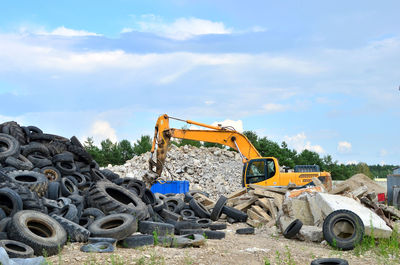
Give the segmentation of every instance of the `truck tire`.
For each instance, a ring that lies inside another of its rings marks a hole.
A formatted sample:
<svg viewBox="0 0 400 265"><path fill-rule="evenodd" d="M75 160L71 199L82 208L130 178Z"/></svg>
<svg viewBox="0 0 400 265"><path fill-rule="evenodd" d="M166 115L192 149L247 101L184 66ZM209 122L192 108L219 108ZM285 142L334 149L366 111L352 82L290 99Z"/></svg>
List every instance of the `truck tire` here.
<svg viewBox="0 0 400 265"><path fill-rule="evenodd" d="M45 195L48 187L48 179L42 174L38 172L25 170L16 170L18 171L14 171L7 173L7 176L10 181L20 185L22 185L28 188L32 191L36 192L39 196Z"/></svg>
<svg viewBox="0 0 400 265"><path fill-rule="evenodd" d="M248 215L242 211L236 209L232 207L227 206L223 206L222 212L228 216L229 217L233 219L238 222L246 222L248 217Z"/></svg>
<svg viewBox="0 0 400 265"><path fill-rule="evenodd" d="M136 248L150 245L154 245L154 237L153 235L139 234L137 235L133 235L126 238L118 242L118 246L124 248Z"/></svg>
<svg viewBox="0 0 400 265"><path fill-rule="evenodd" d="M91 233L92 237L111 237L120 240L127 237L131 235L137 231L137 219L133 215L127 214L113 214L100 218L94 221L88 228Z"/></svg>
<svg viewBox="0 0 400 265"><path fill-rule="evenodd" d="M0 240L0 247L3 247L6 251L10 259L11 258L32 258L34 255L34 250L29 246L23 243L17 241L11 240Z"/></svg>
<svg viewBox="0 0 400 265"><path fill-rule="evenodd" d="M311 263L311 265L348 265L350 264L346 260L338 258L322 258L314 260Z"/></svg>
<svg viewBox="0 0 400 265"><path fill-rule="evenodd" d="M154 230L157 234L159 236L173 235L174 233L174 229L175 229L174 225L166 223L162 223L149 221L140 221L138 227L138 231L144 234L154 235L153 234Z"/></svg>
<svg viewBox="0 0 400 265"><path fill-rule="evenodd" d="M1 133L0 134L0 144L1 142L3 146L7 146L1 150L0 153L0 162L4 162L9 156L17 157L19 155L20 151L20 145L18 141L13 137L7 134Z"/></svg>
<svg viewBox="0 0 400 265"><path fill-rule="evenodd" d="M285 238L290 239L297 235L297 234L300 230L303 225L303 223L298 219L296 219L288 225L286 229L284 230L283 235Z"/></svg>
<svg viewBox="0 0 400 265"><path fill-rule="evenodd" d="M90 235L90 233L88 230L76 223L61 216L54 214L50 216L55 219L65 230L69 239L73 242L87 242Z"/></svg>
<svg viewBox="0 0 400 265"><path fill-rule="evenodd" d="M21 154L20 153L18 157L16 157L10 156L6 158L5 163L6 164L20 170L31 170L34 166L31 161L30 161L25 157Z"/></svg>
<svg viewBox="0 0 400 265"><path fill-rule="evenodd" d="M23 203L21 198L18 193L13 190L9 188L5 187L0 189L0 208L5 212L6 216L7 216L11 217L12 216L19 211L23 209Z"/></svg>
<svg viewBox="0 0 400 265"><path fill-rule="evenodd" d="M189 204L192 209L196 214L198 216L201 218L210 218L210 214L208 210L205 208L193 198L193 199L190 200Z"/></svg>
<svg viewBox="0 0 400 265"><path fill-rule="evenodd" d="M27 157L32 154L37 154L41 155L45 157L49 157L50 154L48 148L43 144L36 142L31 142L29 145L23 146L22 154L26 157Z"/></svg>
<svg viewBox="0 0 400 265"><path fill-rule="evenodd" d="M240 228L236 230L236 233L239 234L243 234L247 235L249 234L253 234L255 233L255 229L252 227L249 227L245 228Z"/></svg>
<svg viewBox="0 0 400 265"><path fill-rule="evenodd" d="M211 213L210 218L211 220L216 221L219 219L222 213L222 210L225 205L227 201L227 198L225 196L221 196L216 203Z"/></svg>
<svg viewBox="0 0 400 265"><path fill-rule="evenodd" d="M13 216L9 224L7 232L9 238L26 244L33 248L35 255L47 255L49 256L57 254L59 250L65 243L67 239L67 235L65 230L56 220L45 214L39 212L28 210L20 211Z"/></svg>
<svg viewBox="0 0 400 265"><path fill-rule="evenodd" d="M40 172L46 176L50 183L51 182L59 182L61 179L61 174L59 170L52 166L47 166L49 167L45 167L41 168Z"/></svg>
<svg viewBox="0 0 400 265"><path fill-rule="evenodd" d="M223 230L227 228L227 224L225 223L212 223L211 225L210 223L209 229L212 230Z"/></svg>
<svg viewBox="0 0 400 265"><path fill-rule="evenodd" d="M108 214L112 212L119 213L125 213L134 214L139 221L147 217L147 208L143 202L133 193L122 187L112 183L108 181L99 181L89 189L88 196L89 205L94 208L98 208L104 212L102 213Z"/></svg>
<svg viewBox="0 0 400 265"><path fill-rule="evenodd" d="M18 194L22 201L23 206L23 210L35 210L41 212L45 212L46 210L45 206L44 206L42 201L35 192L32 191L26 187L12 182L2 182L4 183L0 183L0 188L9 188L11 189Z"/></svg>
<svg viewBox="0 0 400 265"><path fill-rule="evenodd" d="M365 230L364 225L362 221L358 215L351 211L342 209L334 211L328 215L324 221L323 226L323 231L324 239L332 246L342 250L351 250L363 240Z"/></svg>

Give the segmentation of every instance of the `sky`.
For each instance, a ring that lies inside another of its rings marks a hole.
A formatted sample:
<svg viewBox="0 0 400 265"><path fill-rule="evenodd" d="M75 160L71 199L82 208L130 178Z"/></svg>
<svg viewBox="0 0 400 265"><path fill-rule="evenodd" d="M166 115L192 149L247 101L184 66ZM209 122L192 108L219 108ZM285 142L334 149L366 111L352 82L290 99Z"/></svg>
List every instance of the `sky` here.
<svg viewBox="0 0 400 265"><path fill-rule="evenodd" d="M290 147L300 152L305 149L317 152L322 156L329 154L340 163L400 164L400 89L400 38L399 1L224 1L193 0L131 1L125 0L103 1L3 1L0 11L0 122L14 120L25 126L36 125L46 132L70 137L75 135L82 140L92 136L97 143L106 138L116 141L127 139L134 142L142 135L152 135L157 117L162 114L211 124L231 120L237 130L253 130L260 136L279 142L286 141ZM173 123L178 129L185 124Z"/></svg>

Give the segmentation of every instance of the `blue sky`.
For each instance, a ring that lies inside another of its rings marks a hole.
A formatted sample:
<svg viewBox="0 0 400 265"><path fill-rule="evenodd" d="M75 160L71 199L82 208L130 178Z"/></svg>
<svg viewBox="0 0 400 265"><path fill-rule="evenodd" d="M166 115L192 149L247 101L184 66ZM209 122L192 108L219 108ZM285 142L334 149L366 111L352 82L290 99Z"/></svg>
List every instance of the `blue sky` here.
<svg viewBox="0 0 400 265"><path fill-rule="evenodd" d="M234 120L238 130L251 130L278 142L284 141L297 150L310 149L323 155L330 154L341 163L364 162L371 164L399 164L400 150L400 118L400 25L398 15L399 1L235 1L136 1L120 0L111 1L2 1L0 12L0 121L15 120L24 125L36 125L48 132L68 136L76 135L82 139L92 135L97 142L108 137L114 140L128 139L134 141L144 134L152 134L157 115L164 113L182 118L208 123Z"/></svg>

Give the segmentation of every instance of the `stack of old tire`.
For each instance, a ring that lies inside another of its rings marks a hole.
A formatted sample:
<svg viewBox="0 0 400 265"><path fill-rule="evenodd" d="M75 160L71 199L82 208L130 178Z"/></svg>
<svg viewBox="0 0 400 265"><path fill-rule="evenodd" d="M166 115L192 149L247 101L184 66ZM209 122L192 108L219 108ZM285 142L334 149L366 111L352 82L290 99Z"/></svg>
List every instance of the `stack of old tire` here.
<svg viewBox="0 0 400 265"><path fill-rule="evenodd" d="M129 178L123 178L107 169L100 170L98 165L75 136L69 139L59 136L45 133L37 127L31 126L23 127L12 121L0 124L0 246L5 248L10 257L30 257L34 255L56 255L66 242L90 242L82 250L103 252L112 249L115 242L122 247L138 247L159 242L169 246L198 246L204 236L210 239L222 239L226 233L217 230L226 229L226 223L215 223L223 212L231 222L246 222L247 214L225 205L227 199L222 196L210 211L192 197L197 191L187 192L184 197L174 194L155 194L140 180Z"/></svg>

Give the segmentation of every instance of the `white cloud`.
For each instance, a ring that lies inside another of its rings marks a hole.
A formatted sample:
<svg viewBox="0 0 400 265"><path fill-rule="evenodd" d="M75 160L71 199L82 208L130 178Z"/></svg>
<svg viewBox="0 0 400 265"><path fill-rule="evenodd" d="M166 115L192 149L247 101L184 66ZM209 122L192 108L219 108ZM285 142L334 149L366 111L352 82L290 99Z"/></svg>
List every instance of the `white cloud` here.
<svg viewBox="0 0 400 265"><path fill-rule="evenodd" d="M345 164L348 165L357 165L358 163L358 161L354 160L348 160L350 161L346 161Z"/></svg>
<svg viewBox="0 0 400 265"><path fill-rule="evenodd" d="M222 125L220 126L224 127L233 127L236 131L241 132L243 132L243 124L242 120L237 120L237 121L226 119L228 120L226 120L219 122L217 121L211 124L214 126Z"/></svg>
<svg viewBox="0 0 400 265"><path fill-rule="evenodd" d="M109 139L113 142L115 142L118 140L117 138L115 129L112 128L109 122L102 120L97 120L92 123L89 133L93 138L95 145L99 145L102 140Z"/></svg>
<svg viewBox="0 0 400 265"><path fill-rule="evenodd" d="M285 111L289 109L289 106L281 104L273 103L263 104L263 108L267 113L280 112Z"/></svg>
<svg viewBox="0 0 400 265"><path fill-rule="evenodd" d="M338 143L337 150L341 153L347 153L351 151L352 149L352 144L349 142L345 141L341 141Z"/></svg>
<svg viewBox="0 0 400 265"><path fill-rule="evenodd" d="M83 30L76 30L67 28L63 26L57 28L52 31L39 30L34 32L35 34L42 35L51 35L69 37L73 37L92 36L101 36L103 35L91 32L90 32Z"/></svg>
<svg viewBox="0 0 400 265"><path fill-rule="evenodd" d="M143 32L148 32L156 34L165 37L177 40L184 40L192 38L196 36L202 35L213 34L228 34L232 33L232 29L226 27L223 22L216 22L208 20L191 17L189 18L177 18L174 22L170 23L164 21L161 17L153 15L142 15L140 20L136 22L136 26L133 28L129 28L127 27L122 29L121 33L131 32L135 30ZM257 28L259 30L261 29Z"/></svg>
<svg viewBox="0 0 400 265"><path fill-rule="evenodd" d="M385 149L381 149L380 152L380 156L386 156L388 153L389 152Z"/></svg>
<svg viewBox="0 0 400 265"><path fill-rule="evenodd" d="M212 105L216 103L214 102L216 101L208 100L203 103L207 105Z"/></svg>
<svg viewBox="0 0 400 265"><path fill-rule="evenodd" d="M303 132L293 136L286 136L284 137L284 141L298 152L303 152L301 151L305 150L313 151L319 154L325 153L324 149L319 145L312 145L310 141L307 141L307 137L304 132Z"/></svg>

